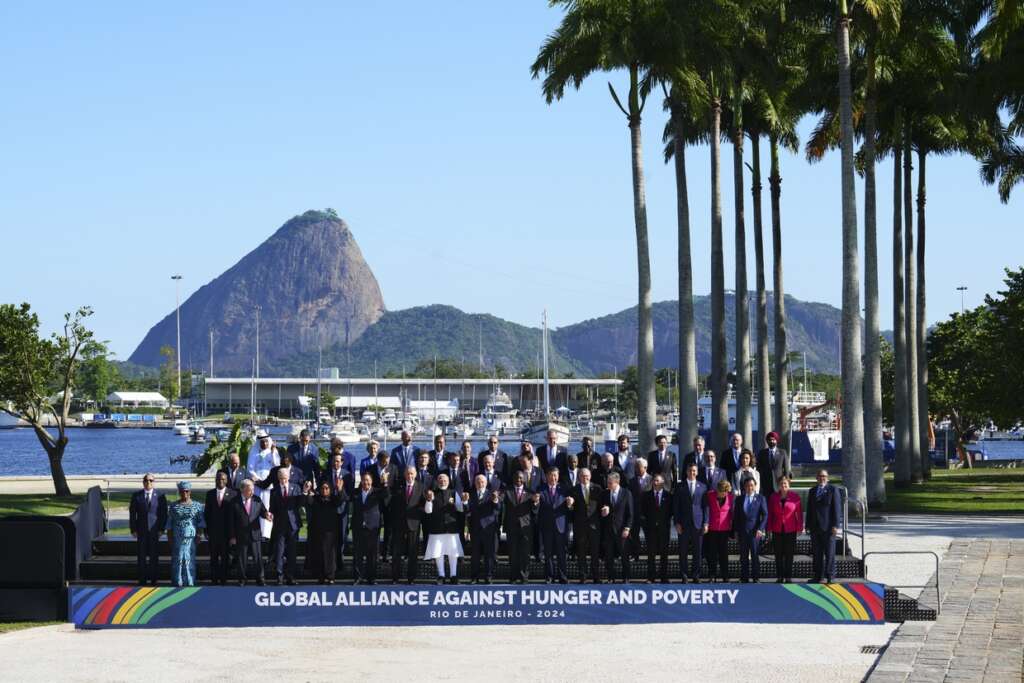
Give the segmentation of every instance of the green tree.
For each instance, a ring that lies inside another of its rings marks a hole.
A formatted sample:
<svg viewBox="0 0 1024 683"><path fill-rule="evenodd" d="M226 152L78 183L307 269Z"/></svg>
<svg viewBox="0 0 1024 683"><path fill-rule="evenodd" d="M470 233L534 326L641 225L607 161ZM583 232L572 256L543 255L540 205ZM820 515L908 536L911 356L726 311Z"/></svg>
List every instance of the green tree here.
<svg viewBox="0 0 1024 683"><path fill-rule="evenodd" d="M0 410L25 421L30 425L48 457L55 492L59 497L72 495L63 468L62 459L68 443L67 424L72 397L83 352L93 344L93 334L83 323L93 313L89 307L79 308L76 312L66 314L63 330L47 339L39 336L39 319L24 302L19 306L8 304L0 305Z"/></svg>
<svg viewBox="0 0 1024 683"><path fill-rule="evenodd" d="M117 366L110 361L106 344L98 342L93 342L83 349L82 359L78 373L78 397L94 401L99 405L104 403L109 393L115 389L121 380Z"/></svg>

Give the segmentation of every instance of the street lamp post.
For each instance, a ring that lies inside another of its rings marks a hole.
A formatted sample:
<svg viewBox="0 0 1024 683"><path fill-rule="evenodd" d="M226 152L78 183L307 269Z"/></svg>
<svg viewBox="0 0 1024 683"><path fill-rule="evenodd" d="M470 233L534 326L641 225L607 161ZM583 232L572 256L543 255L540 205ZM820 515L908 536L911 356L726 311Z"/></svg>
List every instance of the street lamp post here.
<svg viewBox="0 0 1024 683"><path fill-rule="evenodd" d="M180 282L183 277L179 274L171 275L171 279L175 281L176 297L176 347L175 351L177 367L177 375L176 379L177 395L180 402L181 399L181 365L180 361L181 357L180 328Z"/></svg>
<svg viewBox="0 0 1024 683"><path fill-rule="evenodd" d="M255 342L256 346L255 351L255 378L259 380L260 374L260 322L261 306L257 305L256 308L256 338Z"/></svg>
<svg viewBox="0 0 1024 683"><path fill-rule="evenodd" d="M956 286L956 290L960 292L961 298L961 315L963 315L965 311L964 300L964 293L968 288L962 285L957 287Z"/></svg>

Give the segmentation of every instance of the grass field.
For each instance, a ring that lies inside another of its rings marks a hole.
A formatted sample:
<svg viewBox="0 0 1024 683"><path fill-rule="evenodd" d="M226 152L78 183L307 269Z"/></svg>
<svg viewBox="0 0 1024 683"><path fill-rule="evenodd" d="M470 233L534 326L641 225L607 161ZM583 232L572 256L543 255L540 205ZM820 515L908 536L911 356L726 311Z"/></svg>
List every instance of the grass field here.
<svg viewBox="0 0 1024 683"><path fill-rule="evenodd" d="M31 628L58 624L65 622L49 621L42 621L40 622L0 622L0 634Z"/></svg>
<svg viewBox="0 0 1024 683"><path fill-rule="evenodd" d="M77 494L67 497L58 497L52 494L0 494L0 516L11 515L66 515L71 513L80 505L84 498L84 494ZM131 494L126 492L112 492L110 496L110 509L125 508L128 504Z"/></svg>
<svg viewBox="0 0 1024 683"><path fill-rule="evenodd" d="M886 474L886 487L887 501L880 512L975 514L1024 514L1024 469L986 469L933 470L933 477L924 483L897 490L890 474Z"/></svg>

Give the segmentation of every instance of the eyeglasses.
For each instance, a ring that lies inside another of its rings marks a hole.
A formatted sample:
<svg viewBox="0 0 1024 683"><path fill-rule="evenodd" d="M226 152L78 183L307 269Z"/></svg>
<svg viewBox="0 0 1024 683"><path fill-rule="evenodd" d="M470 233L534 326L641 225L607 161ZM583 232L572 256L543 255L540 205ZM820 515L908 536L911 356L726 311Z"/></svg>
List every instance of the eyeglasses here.
<svg viewBox="0 0 1024 683"><path fill-rule="evenodd" d="M149 478L144 478L143 482L146 483L154 483L155 481L155 479Z"/></svg>

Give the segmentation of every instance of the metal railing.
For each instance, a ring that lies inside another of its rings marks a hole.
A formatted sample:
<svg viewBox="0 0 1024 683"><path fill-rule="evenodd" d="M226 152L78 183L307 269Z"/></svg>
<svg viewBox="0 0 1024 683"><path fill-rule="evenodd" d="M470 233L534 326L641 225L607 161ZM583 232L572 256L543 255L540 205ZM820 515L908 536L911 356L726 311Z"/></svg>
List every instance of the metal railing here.
<svg viewBox="0 0 1024 683"><path fill-rule="evenodd" d="M863 556L863 560L864 578L867 579L867 557L871 555L887 555L891 556L902 555L930 555L933 557L935 566L935 578L934 585L936 596L936 615L941 615L940 574L940 560L938 554L932 551L872 551ZM887 588L918 588L923 590L931 587L930 582L923 585L905 585L885 584Z"/></svg>

